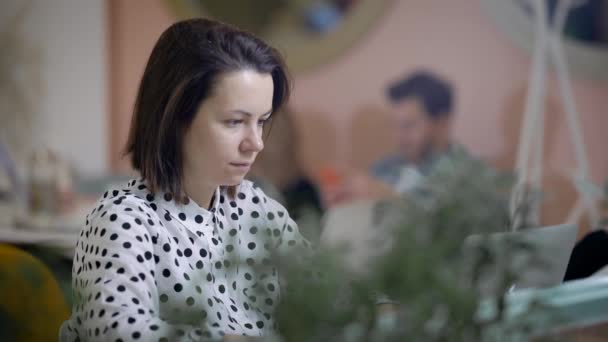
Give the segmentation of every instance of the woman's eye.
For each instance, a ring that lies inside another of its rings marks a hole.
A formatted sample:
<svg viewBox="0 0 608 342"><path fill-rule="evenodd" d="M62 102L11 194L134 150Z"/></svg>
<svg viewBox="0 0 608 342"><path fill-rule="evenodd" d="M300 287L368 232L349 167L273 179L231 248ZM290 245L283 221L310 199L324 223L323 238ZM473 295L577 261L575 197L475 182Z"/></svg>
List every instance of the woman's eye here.
<svg viewBox="0 0 608 342"><path fill-rule="evenodd" d="M227 126L232 127L236 126L244 122L242 121L244 120L239 120L236 119L232 120L226 120L225 122Z"/></svg>
<svg viewBox="0 0 608 342"><path fill-rule="evenodd" d="M259 126L263 126L267 123L268 119L262 119L258 121L258 124Z"/></svg>

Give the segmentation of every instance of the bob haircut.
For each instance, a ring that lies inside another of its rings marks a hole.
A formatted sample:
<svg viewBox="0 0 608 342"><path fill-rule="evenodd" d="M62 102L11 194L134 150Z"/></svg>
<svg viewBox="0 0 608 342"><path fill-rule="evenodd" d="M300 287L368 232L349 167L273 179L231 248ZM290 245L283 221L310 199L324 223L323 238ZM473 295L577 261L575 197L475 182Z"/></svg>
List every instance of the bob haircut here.
<svg viewBox="0 0 608 342"><path fill-rule="evenodd" d="M252 34L227 24L207 19L198 18L177 22L164 31L153 48L142 77L134 107L131 125L125 153L131 155L132 165L148 183L152 192L159 190L170 192L178 202L185 202L187 198L183 188L183 139L192 123L200 105L212 94L215 83L222 74L242 70L252 70L264 74L270 74L273 82L272 112L276 113L288 100L291 89L291 81L282 56L277 50ZM232 198L236 191L236 186L228 186L228 193Z"/></svg>

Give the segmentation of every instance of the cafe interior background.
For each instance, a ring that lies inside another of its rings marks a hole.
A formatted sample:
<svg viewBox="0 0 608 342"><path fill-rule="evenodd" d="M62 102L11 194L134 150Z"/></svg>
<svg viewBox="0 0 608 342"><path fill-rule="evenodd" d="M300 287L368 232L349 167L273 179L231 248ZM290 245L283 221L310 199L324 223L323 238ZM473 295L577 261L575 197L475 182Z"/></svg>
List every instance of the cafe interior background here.
<svg viewBox="0 0 608 342"><path fill-rule="evenodd" d="M240 25L269 39L284 53L294 80L293 95L288 105L297 144L294 154L300 173L312 181L324 200L324 216L348 202L333 206L324 199L345 170L368 170L375 162L395 150L396 141L389 132L392 125L391 106L386 96L387 86L419 70L429 70L449 81L456 91L451 139L490 167L509 173L526 169L519 161L527 149L538 154L527 167L543 193L538 226L577 223L576 241L601 228L605 183L608 179L607 135L608 121L608 4L601 0L574 1L560 39L561 49L546 48L547 54L539 57L539 39L532 0L381 0L305 1L69 0L11 0L0 3L0 205L0 310L3 322L24 321L42 336L53 335L70 311L71 253L86 213L108 185L129 179L134 173L123 153L138 83L155 39L173 22L187 17L209 16ZM608 305L568 331L608 339ZM42 275L34 282L19 272L25 262ZM545 115L535 127L528 119L540 111ZM554 12L562 1L545 1ZM602 278L601 271L581 281Z"/></svg>

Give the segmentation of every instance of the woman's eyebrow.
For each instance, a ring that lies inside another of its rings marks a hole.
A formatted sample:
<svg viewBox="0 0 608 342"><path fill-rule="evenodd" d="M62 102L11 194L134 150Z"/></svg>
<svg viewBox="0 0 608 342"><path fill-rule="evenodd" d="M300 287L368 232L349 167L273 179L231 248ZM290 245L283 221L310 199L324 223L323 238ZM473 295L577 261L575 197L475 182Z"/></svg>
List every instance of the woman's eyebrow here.
<svg viewBox="0 0 608 342"><path fill-rule="evenodd" d="M230 112L241 114L248 116L253 116L253 114L247 111L239 109L235 109L237 110L231 110ZM262 117L270 115L272 113L272 109L270 109L270 110L260 116Z"/></svg>

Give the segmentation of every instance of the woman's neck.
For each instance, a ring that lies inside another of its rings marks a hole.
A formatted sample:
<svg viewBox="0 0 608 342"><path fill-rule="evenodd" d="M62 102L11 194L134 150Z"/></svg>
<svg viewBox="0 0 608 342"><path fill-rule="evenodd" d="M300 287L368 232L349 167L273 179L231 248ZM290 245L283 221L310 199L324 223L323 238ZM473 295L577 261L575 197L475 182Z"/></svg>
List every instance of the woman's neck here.
<svg viewBox="0 0 608 342"><path fill-rule="evenodd" d="M193 181L192 178L186 178L184 181L184 189L187 195L201 207L208 209L212 206L212 201L217 185L213 185L202 181Z"/></svg>

